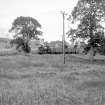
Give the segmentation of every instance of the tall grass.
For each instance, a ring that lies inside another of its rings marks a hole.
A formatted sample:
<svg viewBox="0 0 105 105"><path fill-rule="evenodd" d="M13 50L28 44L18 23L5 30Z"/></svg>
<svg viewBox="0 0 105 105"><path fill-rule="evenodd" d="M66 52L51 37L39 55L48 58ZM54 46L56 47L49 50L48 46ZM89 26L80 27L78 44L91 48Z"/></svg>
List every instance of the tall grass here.
<svg viewBox="0 0 105 105"><path fill-rule="evenodd" d="M2 89L2 92L0 94L0 105L80 105L80 103L78 99L78 98L71 96L65 96L67 95L62 92L61 94L58 88L54 86L55 87L43 88L43 90L40 86L39 84L39 86L35 86L33 89L34 90L13 90L9 91L11 90ZM36 90L35 88L36 87Z"/></svg>
<svg viewBox="0 0 105 105"><path fill-rule="evenodd" d="M76 58L74 59L72 55L72 60L64 65L63 65L61 61L63 56L59 55L38 55L26 56L22 56L18 55L20 56L1 57L0 62L0 105L104 105L105 103L105 82L101 82L104 81L104 76L105 74L104 69L102 66L96 65L95 66L91 64L89 65L86 63L82 64L81 62L75 64ZM101 80L97 82L97 79L94 83L93 79L94 81L96 78ZM12 72L7 69L13 69ZM103 68L103 71L97 71L101 69L102 69ZM4 53L0 55L5 55ZM80 60L78 57L78 61ZM80 88L76 88L79 87L80 85Z"/></svg>

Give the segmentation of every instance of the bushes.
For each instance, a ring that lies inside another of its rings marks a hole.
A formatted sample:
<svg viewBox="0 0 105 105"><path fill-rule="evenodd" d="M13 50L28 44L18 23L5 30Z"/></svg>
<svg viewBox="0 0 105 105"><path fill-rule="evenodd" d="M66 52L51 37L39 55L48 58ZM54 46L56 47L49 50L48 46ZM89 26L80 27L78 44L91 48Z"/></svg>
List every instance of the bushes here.
<svg viewBox="0 0 105 105"><path fill-rule="evenodd" d="M58 48L53 47L53 48L48 47L50 46L44 47L45 46L40 46L38 49L38 53L41 54L62 54L63 52L62 48L58 47ZM66 54L78 54L79 52L79 50L74 48L69 49L71 48L66 48L65 51Z"/></svg>
<svg viewBox="0 0 105 105"><path fill-rule="evenodd" d="M10 44L13 45L11 46L16 45L16 50L19 52L24 51L26 53L30 53L31 51L31 46L30 48L29 43L22 38L20 37L17 38L12 40L11 39Z"/></svg>
<svg viewBox="0 0 105 105"><path fill-rule="evenodd" d="M29 43L24 43L22 46L22 50L26 53L30 53L31 51L31 49L29 45L27 44Z"/></svg>

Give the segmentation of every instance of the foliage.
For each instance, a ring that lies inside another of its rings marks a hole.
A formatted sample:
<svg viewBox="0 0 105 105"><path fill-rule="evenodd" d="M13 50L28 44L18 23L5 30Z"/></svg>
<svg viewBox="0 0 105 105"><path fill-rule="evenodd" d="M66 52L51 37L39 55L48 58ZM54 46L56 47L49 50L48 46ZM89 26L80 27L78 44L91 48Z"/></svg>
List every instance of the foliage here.
<svg viewBox="0 0 105 105"><path fill-rule="evenodd" d="M41 45L38 49L38 53L41 54L50 54L51 53L51 49L49 45L44 45L46 46Z"/></svg>
<svg viewBox="0 0 105 105"><path fill-rule="evenodd" d="M76 39L76 34L75 36L76 30L77 29L73 29L71 28L67 33L68 37L69 37L71 42L74 42Z"/></svg>
<svg viewBox="0 0 105 105"><path fill-rule="evenodd" d="M101 44L102 46L104 42L103 40L105 39L104 34L104 29L101 25L100 22L104 21L105 19L105 1L103 0L79 0L76 6L72 12L73 21L72 19L73 23L74 22L79 20L80 22L77 29L73 31L73 29L69 31L71 31L72 32L68 35L70 36L70 34L73 35L73 34L76 35L76 38L81 38L88 39L88 48L92 48L90 47L96 48L97 46L97 48L101 47Z"/></svg>
<svg viewBox="0 0 105 105"><path fill-rule="evenodd" d="M38 28L41 28L41 24L35 19L31 17L27 17L19 16L21 17L17 17L12 24L12 26L10 30L8 31L10 32L14 32L15 33L15 37L14 41L17 41L14 43L19 43L17 44L17 48L15 49L18 49L21 45L22 47L22 48L24 51L29 53L30 51L29 41L32 39L39 39L38 36L43 34L42 33L39 29L38 31ZM21 39L20 37L21 34Z"/></svg>
<svg viewBox="0 0 105 105"><path fill-rule="evenodd" d="M17 17L12 24L12 26L10 30L8 31L13 32L15 32L16 36L21 35L22 35L24 39L27 38L25 39L29 38L29 39L33 38L37 38L37 36L42 34L42 32L37 29L40 28L41 28L41 24L35 19L31 17L27 17L19 16L21 17Z"/></svg>
<svg viewBox="0 0 105 105"><path fill-rule="evenodd" d="M52 48L49 46L40 46L38 49L38 53L41 54L62 54L63 52L61 47L52 47ZM66 54L78 54L79 52L77 48L66 48L65 51Z"/></svg>
<svg viewBox="0 0 105 105"><path fill-rule="evenodd" d="M18 38L11 40L10 43L12 46L15 45L16 45L16 51L17 49L20 53L21 50L27 53L30 53L31 49L27 42L24 41L23 38L19 37ZM21 49L22 50L19 49L20 47Z"/></svg>
<svg viewBox="0 0 105 105"><path fill-rule="evenodd" d="M74 21L76 20L80 20L85 16L89 14L91 15L95 15L97 19L97 20L101 21L99 20L102 19L100 20L105 19L105 1L103 0L79 0L76 6L72 12L72 16Z"/></svg>

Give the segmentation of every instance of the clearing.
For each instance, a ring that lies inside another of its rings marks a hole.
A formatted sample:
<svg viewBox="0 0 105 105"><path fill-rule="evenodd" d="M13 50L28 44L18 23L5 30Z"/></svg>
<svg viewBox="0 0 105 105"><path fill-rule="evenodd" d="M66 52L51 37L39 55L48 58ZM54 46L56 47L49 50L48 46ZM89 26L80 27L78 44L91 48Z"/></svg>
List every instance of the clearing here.
<svg viewBox="0 0 105 105"><path fill-rule="evenodd" d="M105 103L105 57L97 55L95 59L97 59L92 63L90 63L87 57L88 56L74 55L66 55L66 63L64 66L63 62L62 55L40 55L34 54L36 55L25 56L21 55L5 56L0 56L0 105L36 105L34 104L43 105L56 105L54 104L61 105L104 105Z"/></svg>

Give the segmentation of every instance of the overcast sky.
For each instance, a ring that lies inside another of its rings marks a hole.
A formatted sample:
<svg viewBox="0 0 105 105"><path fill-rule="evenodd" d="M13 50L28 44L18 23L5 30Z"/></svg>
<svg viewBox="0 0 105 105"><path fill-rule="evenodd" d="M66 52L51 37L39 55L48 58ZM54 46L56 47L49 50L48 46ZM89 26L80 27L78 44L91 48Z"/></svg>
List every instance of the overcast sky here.
<svg viewBox="0 0 105 105"><path fill-rule="evenodd" d="M10 28L13 21L16 17L23 16L29 16L34 18L37 19L42 26L42 28L44 39L49 41L54 40L59 40L61 39L62 31L62 15L60 13L61 9L63 11L67 11L65 12L70 13L73 8L76 4L78 0L0 0L0 36L4 36L4 33L7 33ZM67 23L66 26L67 27L68 27Z"/></svg>

